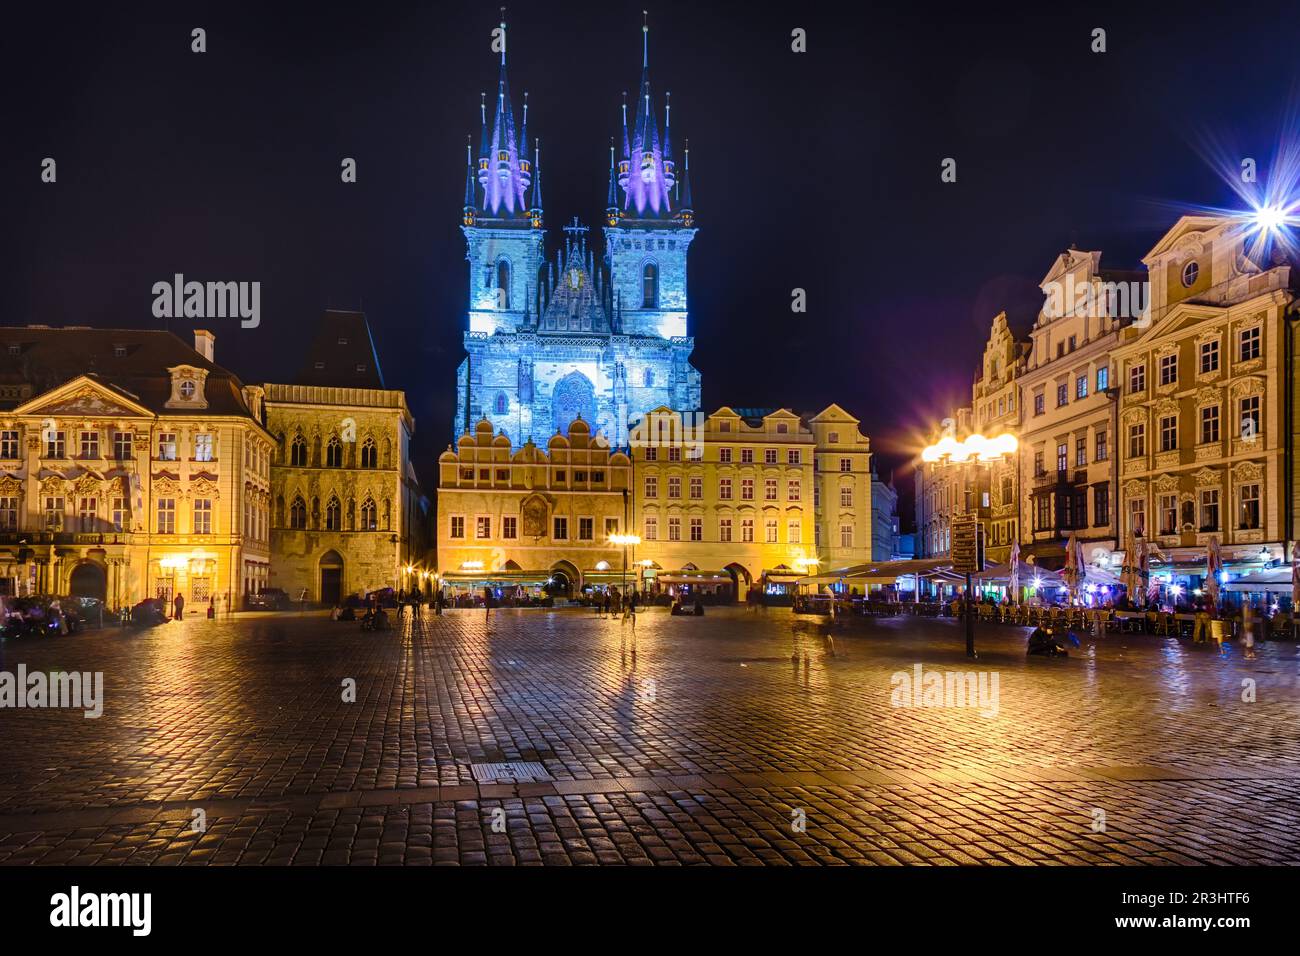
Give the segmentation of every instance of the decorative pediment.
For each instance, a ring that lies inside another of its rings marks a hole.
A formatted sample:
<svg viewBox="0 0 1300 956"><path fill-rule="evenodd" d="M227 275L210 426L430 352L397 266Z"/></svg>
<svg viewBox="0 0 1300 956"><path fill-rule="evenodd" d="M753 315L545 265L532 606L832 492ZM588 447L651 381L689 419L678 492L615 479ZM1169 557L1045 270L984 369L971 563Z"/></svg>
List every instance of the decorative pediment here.
<svg viewBox="0 0 1300 956"><path fill-rule="evenodd" d="M1176 355L1179 350L1179 341L1170 341L1158 346L1153 350L1158 363L1158 359L1171 355Z"/></svg>
<svg viewBox="0 0 1300 956"><path fill-rule="evenodd" d="M1219 484L1221 480L1221 475L1218 470L1210 468L1203 468L1193 474L1195 484L1200 487Z"/></svg>
<svg viewBox="0 0 1300 956"><path fill-rule="evenodd" d="M1195 340L1198 346L1212 342L1217 341L1221 338L1221 331L1216 325L1203 330L1197 335Z"/></svg>
<svg viewBox="0 0 1300 956"><path fill-rule="evenodd" d="M42 495L62 495L67 485L67 480L61 476L57 475L51 475L42 479L39 484L39 488Z"/></svg>
<svg viewBox="0 0 1300 956"><path fill-rule="evenodd" d="M1246 461L1236 466L1232 471L1234 481L1239 482L1255 481L1263 477L1264 469L1262 465L1253 461Z"/></svg>
<svg viewBox="0 0 1300 956"><path fill-rule="evenodd" d="M191 481L190 487L193 494L198 497L203 498L220 498L219 488L217 483L205 477L201 477Z"/></svg>
<svg viewBox="0 0 1300 956"><path fill-rule="evenodd" d="M1206 386L1197 390L1194 397L1196 406L1214 405L1221 403L1221 392L1219 388L1211 386Z"/></svg>
<svg viewBox="0 0 1300 956"><path fill-rule="evenodd" d="M90 473L86 473L77 478L73 483L73 488L77 494L85 496L96 495L102 491L103 485L102 479Z"/></svg>
<svg viewBox="0 0 1300 956"><path fill-rule="evenodd" d="M47 417L98 418L114 419L143 416L153 417L147 408L133 402L96 381L83 375L51 391L34 398L15 409L13 415L37 415Z"/></svg>
<svg viewBox="0 0 1300 956"><path fill-rule="evenodd" d="M1163 417L1178 414L1180 408L1179 403L1176 399L1165 397L1156 401L1153 406L1153 410L1156 415Z"/></svg>
<svg viewBox="0 0 1300 956"><path fill-rule="evenodd" d="M1122 416L1122 422L1126 425L1132 425L1144 423L1147 419L1147 410L1143 407L1134 407L1126 410Z"/></svg>
<svg viewBox="0 0 1300 956"><path fill-rule="evenodd" d="M1164 474L1155 480L1154 484L1156 491L1167 493L1178 490L1179 483L1178 478L1172 475Z"/></svg>
<svg viewBox="0 0 1300 956"><path fill-rule="evenodd" d="M156 496L165 497L175 497L179 496L181 488L179 481L169 477L159 477L155 476L153 483L153 491Z"/></svg>
<svg viewBox="0 0 1300 956"><path fill-rule="evenodd" d="M1234 380L1230 386L1230 394L1235 399L1264 392L1264 382L1262 378L1255 376L1250 376Z"/></svg>
<svg viewBox="0 0 1300 956"><path fill-rule="evenodd" d="M0 477L0 496L11 497L17 496L22 494L24 486L24 482L14 476L6 474Z"/></svg>
<svg viewBox="0 0 1300 956"><path fill-rule="evenodd" d="M1146 487L1143 481L1137 479L1133 479L1125 483L1124 488L1124 493L1126 498L1132 498L1143 497L1146 492Z"/></svg>

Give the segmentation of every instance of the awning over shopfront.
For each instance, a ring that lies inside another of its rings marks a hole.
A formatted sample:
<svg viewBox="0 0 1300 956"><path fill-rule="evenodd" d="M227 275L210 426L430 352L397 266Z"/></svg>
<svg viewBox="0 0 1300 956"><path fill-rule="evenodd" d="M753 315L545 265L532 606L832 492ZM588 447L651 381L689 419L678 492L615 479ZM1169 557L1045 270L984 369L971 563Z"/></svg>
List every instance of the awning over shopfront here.
<svg viewBox="0 0 1300 956"><path fill-rule="evenodd" d="M724 571L672 571L658 574L655 579L659 584L690 584L707 585L730 584L734 582L732 576Z"/></svg>
<svg viewBox="0 0 1300 956"><path fill-rule="evenodd" d="M1288 564L1278 567L1263 569L1229 582L1223 588L1228 591L1244 593L1269 593L1290 594L1292 590L1292 568Z"/></svg>
<svg viewBox="0 0 1300 956"><path fill-rule="evenodd" d="M843 582L847 584L892 583L902 576L918 575L924 577L948 579L953 574L951 558L935 558L931 559L908 559L853 566L798 578L798 584L815 586Z"/></svg>

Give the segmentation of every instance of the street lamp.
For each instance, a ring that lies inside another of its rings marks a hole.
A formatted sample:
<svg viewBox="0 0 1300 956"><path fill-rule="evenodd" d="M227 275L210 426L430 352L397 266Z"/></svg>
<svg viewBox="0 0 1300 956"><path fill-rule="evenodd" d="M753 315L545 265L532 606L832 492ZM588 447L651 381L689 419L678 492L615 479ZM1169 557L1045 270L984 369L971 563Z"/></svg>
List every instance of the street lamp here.
<svg viewBox="0 0 1300 956"><path fill-rule="evenodd" d="M959 465L964 488L964 513L978 515L971 499L976 490L971 487L970 474L965 466L972 463L990 466L1016 453L1018 446L1017 438L1007 432L994 438L975 433L960 441L947 434L936 443L922 450L921 462L941 466ZM971 602L973 583L969 565L965 577L965 622L966 652L968 657L975 658L974 623ZM975 526L977 552L978 548L978 517Z"/></svg>
<svg viewBox="0 0 1300 956"><path fill-rule="evenodd" d="M634 534L613 533L608 538L609 543L623 548L622 581L621 600L627 600L626 589L626 576L628 561L628 546L634 547L642 542L640 537Z"/></svg>

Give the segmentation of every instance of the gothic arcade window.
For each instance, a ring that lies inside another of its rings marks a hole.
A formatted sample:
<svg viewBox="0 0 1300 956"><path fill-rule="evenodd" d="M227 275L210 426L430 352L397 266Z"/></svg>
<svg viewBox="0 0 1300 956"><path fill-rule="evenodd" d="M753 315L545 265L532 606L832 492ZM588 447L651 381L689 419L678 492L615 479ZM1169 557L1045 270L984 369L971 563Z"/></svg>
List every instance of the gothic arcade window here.
<svg viewBox="0 0 1300 956"><path fill-rule="evenodd" d="M510 263L508 259L503 258L498 260L496 273L497 307L501 309L510 309Z"/></svg>
<svg viewBox="0 0 1300 956"><path fill-rule="evenodd" d="M326 529L333 531L341 530L341 511L340 504L337 498L331 497L326 507Z"/></svg>
<svg viewBox="0 0 1300 956"><path fill-rule="evenodd" d="M508 399L504 393L498 393L495 400L495 414L500 415L505 415L508 411Z"/></svg>
<svg viewBox="0 0 1300 956"><path fill-rule="evenodd" d="M306 506L302 497L296 497L293 502L290 509L290 527L294 529L306 529Z"/></svg>
<svg viewBox="0 0 1300 956"><path fill-rule="evenodd" d="M658 269L656 264L648 261L643 267L643 308L658 308Z"/></svg>
<svg viewBox="0 0 1300 956"><path fill-rule="evenodd" d="M342 443L336 435L329 440L327 448L327 459L326 463L328 467L342 467L343 457Z"/></svg>
<svg viewBox="0 0 1300 956"><path fill-rule="evenodd" d="M366 468L376 468L378 459L377 447L373 439L368 438L364 443L361 450L361 467Z"/></svg>
<svg viewBox="0 0 1300 956"><path fill-rule="evenodd" d="M290 462L291 466L298 467L303 467L307 466L308 458L307 443L302 435L297 435L292 441L290 454L291 458Z"/></svg>

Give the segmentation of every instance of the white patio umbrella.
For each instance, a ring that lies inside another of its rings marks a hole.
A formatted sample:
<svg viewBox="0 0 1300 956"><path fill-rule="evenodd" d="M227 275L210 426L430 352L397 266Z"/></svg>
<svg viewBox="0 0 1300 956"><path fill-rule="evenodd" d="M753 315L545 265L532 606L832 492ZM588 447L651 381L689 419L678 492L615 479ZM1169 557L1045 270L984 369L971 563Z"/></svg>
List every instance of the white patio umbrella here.
<svg viewBox="0 0 1300 956"><path fill-rule="evenodd" d="M1009 589L1012 602L1016 604L1020 603L1021 596L1020 591L1019 559L1020 553L1020 547L1018 541L1012 543L1009 556L1010 573L1009 578Z"/></svg>
<svg viewBox="0 0 1300 956"><path fill-rule="evenodd" d="M1072 531L1066 544L1065 565L1062 573L1067 583L1071 600L1078 600L1080 582L1083 572L1081 560L1082 552L1076 534Z"/></svg>
<svg viewBox="0 0 1300 956"><path fill-rule="evenodd" d="M1292 600L1293 604L1292 611L1293 617L1296 615L1297 609L1300 609L1300 561L1300 557L1297 553L1300 549L1300 542L1293 543L1291 556L1292 564Z"/></svg>
<svg viewBox="0 0 1300 956"><path fill-rule="evenodd" d="M1222 560L1220 552L1220 545L1217 536L1211 536L1207 544L1207 573L1205 591L1210 606L1213 610L1218 606L1220 587L1219 575L1222 568Z"/></svg>

